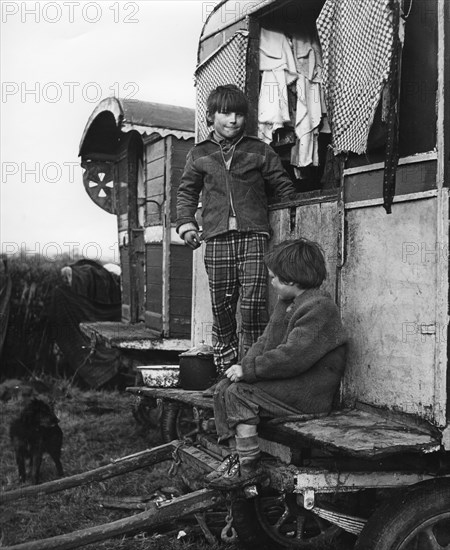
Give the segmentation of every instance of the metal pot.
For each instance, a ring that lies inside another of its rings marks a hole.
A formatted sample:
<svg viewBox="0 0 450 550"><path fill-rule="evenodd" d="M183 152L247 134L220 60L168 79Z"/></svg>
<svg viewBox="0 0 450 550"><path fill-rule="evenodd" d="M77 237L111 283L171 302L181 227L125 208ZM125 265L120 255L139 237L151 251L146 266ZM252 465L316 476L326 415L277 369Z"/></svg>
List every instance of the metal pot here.
<svg viewBox="0 0 450 550"><path fill-rule="evenodd" d="M216 368L214 363L213 348L201 342L200 345L180 354L179 384L182 389L187 390L204 390L211 386L214 382L217 375Z"/></svg>

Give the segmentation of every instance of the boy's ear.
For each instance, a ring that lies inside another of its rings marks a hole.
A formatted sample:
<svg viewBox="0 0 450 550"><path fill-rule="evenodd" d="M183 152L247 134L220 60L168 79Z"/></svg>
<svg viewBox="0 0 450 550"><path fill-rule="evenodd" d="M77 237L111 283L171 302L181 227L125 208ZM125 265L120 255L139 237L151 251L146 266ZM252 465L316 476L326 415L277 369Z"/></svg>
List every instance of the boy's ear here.
<svg viewBox="0 0 450 550"><path fill-rule="evenodd" d="M214 122L214 112L212 115L207 109L206 114L207 123L210 125L212 125Z"/></svg>

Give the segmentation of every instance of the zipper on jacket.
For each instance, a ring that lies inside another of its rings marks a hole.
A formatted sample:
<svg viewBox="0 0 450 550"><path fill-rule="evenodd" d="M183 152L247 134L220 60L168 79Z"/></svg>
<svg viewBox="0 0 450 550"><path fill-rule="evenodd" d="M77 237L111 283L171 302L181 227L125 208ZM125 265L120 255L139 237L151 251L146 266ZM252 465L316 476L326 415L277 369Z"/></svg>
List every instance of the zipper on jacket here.
<svg viewBox="0 0 450 550"><path fill-rule="evenodd" d="M229 194L231 215L236 218L236 222L238 222L236 211L234 207L234 199L231 187L229 183L229 177L228 175L230 171L236 147L243 139L244 135L242 135L238 140L232 147L231 157L228 164L227 163L221 146L219 142L220 149L225 168L228 196Z"/></svg>

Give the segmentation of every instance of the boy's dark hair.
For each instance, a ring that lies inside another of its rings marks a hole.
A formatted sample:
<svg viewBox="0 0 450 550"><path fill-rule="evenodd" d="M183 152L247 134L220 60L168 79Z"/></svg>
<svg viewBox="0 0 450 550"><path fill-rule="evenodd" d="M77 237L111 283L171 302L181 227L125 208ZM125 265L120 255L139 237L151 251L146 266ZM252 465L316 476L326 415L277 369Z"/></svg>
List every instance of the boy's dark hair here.
<svg viewBox="0 0 450 550"><path fill-rule="evenodd" d="M304 238L300 238L293 240L287 240L280 243L274 247L274 249L265 256L265 262L268 268L278 277L281 282L286 284L292 282L303 288L318 288L326 278L327 274L324 256L322 249L317 243Z"/></svg>
<svg viewBox="0 0 450 550"><path fill-rule="evenodd" d="M207 124L212 126L213 122L212 118L215 112L225 113L230 112L242 113L243 115L247 115L248 111L248 100L244 93L234 84L220 85L210 93L207 102Z"/></svg>

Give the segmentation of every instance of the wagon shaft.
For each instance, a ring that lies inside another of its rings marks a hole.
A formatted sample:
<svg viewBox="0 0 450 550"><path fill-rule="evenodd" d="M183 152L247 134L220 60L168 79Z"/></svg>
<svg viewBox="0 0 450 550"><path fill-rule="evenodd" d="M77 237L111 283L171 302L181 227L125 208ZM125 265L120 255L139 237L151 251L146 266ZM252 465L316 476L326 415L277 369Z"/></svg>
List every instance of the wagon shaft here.
<svg viewBox="0 0 450 550"><path fill-rule="evenodd" d="M154 505L149 510L124 519L63 535L3 548L5 550L68 550L117 536L132 533L143 530L151 529L184 516L212 509L224 502L224 496L218 492L213 490L204 489L185 495L163 503L158 506Z"/></svg>
<svg viewBox="0 0 450 550"><path fill-rule="evenodd" d="M100 481L106 479L161 462L170 458L173 450L173 444L166 444L125 457L114 460L110 464L85 472L38 485L25 487L6 492L0 493L0 503L4 503L25 498L39 494L39 495L48 494L83 485L95 481Z"/></svg>

